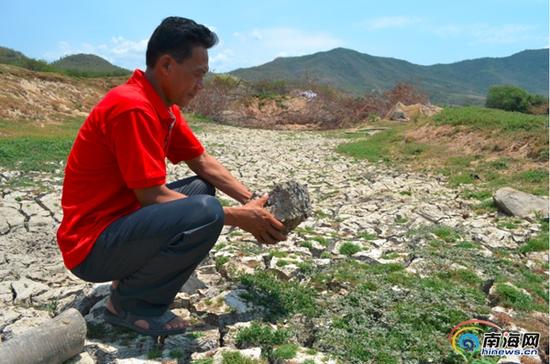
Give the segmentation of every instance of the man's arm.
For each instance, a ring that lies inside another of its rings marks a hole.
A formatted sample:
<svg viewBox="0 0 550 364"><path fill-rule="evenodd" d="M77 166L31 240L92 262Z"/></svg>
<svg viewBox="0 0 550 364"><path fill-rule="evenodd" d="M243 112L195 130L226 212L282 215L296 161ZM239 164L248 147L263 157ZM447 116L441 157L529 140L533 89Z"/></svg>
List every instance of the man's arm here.
<svg viewBox="0 0 550 364"><path fill-rule="evenodd" d="M139 189L134 189L134 192L138 200L143 207L146 206L159 203L162 203L178 199L188 197L183 194L170 189L165 185L160 185L151 187Z"/></svg>
<svg viewBox="0 0 550 364"><path fill-rule="evenodd" d="M199 176L213 185L220 190L236 200L242 203L246 202L252 195L251 191L234 177L216 158L204 151L199 157L186 162L190 169Z"/></svg>

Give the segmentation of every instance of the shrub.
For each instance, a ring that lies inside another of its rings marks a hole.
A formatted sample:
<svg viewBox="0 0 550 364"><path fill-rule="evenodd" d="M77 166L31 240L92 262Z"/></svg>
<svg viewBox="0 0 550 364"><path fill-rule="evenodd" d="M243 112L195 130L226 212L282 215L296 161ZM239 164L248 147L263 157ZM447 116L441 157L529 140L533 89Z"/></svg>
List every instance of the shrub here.
<svg viewBox="0 0 550 364"><path fill-rule="evenodd" d="M290 336L290 332L284 329L273 330L270 326L261 324L257 322L253 322L250 327L240 329L236 337L236 344L238 348L247 348L256 346L263 347L281 345L286 343Z"/></svg>
<svg viewBox="0 0 550 364"><path fill-rule="evenodd" d="M495 108L510 111L527 112L529 105L530 97L529 93L522 89L521 88L509 85L503 85L501 86L492 86L489 90L486 101L486 106L490 108Z"/></svg>
<svg viewBox="0 0 550 364"><path fill-rule="evenodd" d="M360 251L361 250L359 246L350 242L346 242L340 247L339 252L344 255L350 256Z"/></svg>

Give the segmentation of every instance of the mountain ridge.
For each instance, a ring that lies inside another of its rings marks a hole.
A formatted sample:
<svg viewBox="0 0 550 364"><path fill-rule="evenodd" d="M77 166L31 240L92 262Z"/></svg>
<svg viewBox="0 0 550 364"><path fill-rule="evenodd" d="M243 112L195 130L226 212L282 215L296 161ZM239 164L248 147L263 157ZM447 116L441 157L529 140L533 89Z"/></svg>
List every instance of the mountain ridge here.
<svg viewBox="0 0 550 364"><path fill-rule="evenodd" d="M524 88L530 92L548 96L547 82L548 78L548 48L521 51L506 57L486 57L449 63L439 63L431 65L418 65L408 61L390 57L379 57L340 47L331 50L298 57L281 57L259 66L237 69L228 73L249 81L257 81L263 79L295 81L303 81L309 78L317 82L329 84L345 91L359 95L368 92L382 92L401 82L410 83L427 93L433 102L449 104L478 104L482 103L489 88L496 84L510 84Z"/></svg>

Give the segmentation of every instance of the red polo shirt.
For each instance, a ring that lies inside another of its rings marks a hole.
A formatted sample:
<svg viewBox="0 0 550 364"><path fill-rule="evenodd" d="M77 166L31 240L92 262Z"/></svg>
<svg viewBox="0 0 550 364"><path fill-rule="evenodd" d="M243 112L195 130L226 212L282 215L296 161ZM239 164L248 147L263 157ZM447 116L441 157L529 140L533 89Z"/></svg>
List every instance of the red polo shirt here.
<svg viewBox="0 0 550 364"><path fill-rule="evenodd" d="M95 107L80 129L68 158L65 173L62 197L63 219L57 233L57 239L66 267L72 269L81 263L90 251L101 232L110 224L122 216L129 214L142 207L132 190L166 184L166 157L173 163L195 158L202 154L204 149L181 115L179 108L175 105L167 107L140 70L136 70L128 82L111 90Z"/></svg>

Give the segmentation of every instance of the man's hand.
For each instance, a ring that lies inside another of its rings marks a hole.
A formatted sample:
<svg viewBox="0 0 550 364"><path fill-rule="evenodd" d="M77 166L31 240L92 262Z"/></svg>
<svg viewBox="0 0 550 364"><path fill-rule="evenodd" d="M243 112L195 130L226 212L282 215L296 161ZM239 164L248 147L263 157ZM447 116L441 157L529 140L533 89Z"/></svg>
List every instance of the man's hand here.
<svg viewBox="0 0 550 364"><path fill-rule="evenodd" d="M259 243L266 244L274 244L280 241L286 240L287 236L282 233L284 225L263 207L269 198L267 193L259 199L250 201L242 207L232 208L226 208L226 224L237 226L253 235Z"/></svg>

